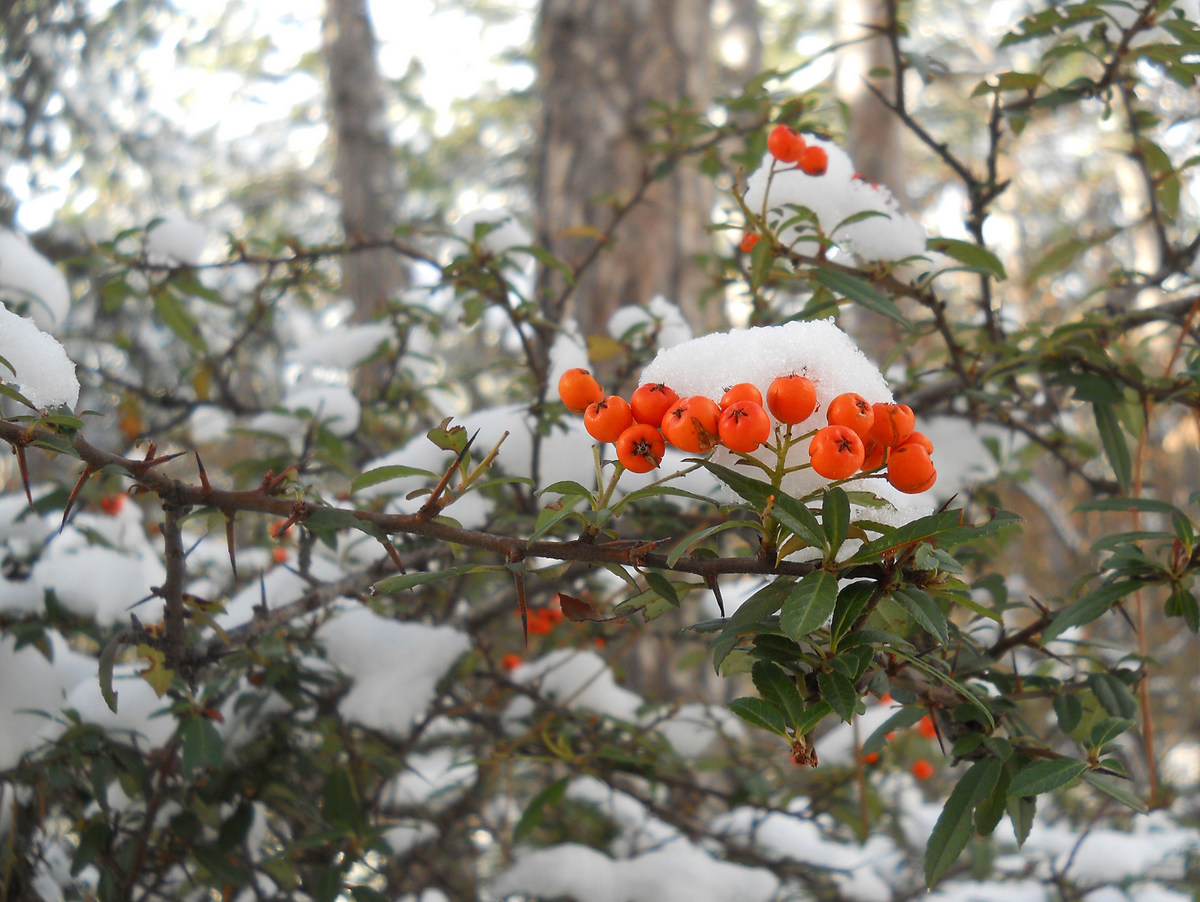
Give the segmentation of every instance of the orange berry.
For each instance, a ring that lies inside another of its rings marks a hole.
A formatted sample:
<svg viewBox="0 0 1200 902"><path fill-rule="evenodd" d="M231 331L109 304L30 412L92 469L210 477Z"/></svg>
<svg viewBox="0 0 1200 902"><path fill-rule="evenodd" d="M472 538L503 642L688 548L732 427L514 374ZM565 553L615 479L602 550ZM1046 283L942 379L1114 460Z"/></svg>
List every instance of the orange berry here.
<svg viewBox="0 0 1200 902"><path fill-rule="evenodd" d="M901 444L914 444L924 448L930 455L933 453L934 447L932 442L927 436L922 433L913 431Z"/></svg>
<svg viewBox="0 0 1200 902"><path fill-rule="evenodd" d="M741 400L733 403L722 411L718 424L718 432L721 443L734 452L751 453L771 436L771 421L761 404L748 400Z"/></svg>
<svg viewBox="0 0 1200 902"><path fill-rule="evenodd" d="M547 635L552 631L554 624L548 616L546 610L536 609L532 609L527 611L527 626L529 634L534 635Z"/></svg>
<svg viewBox="0 0 1200 902"><path fill-rule="evenodd" d="M934 766L927 760L922 758L914 762L910 770L915 778L919 780L928 780L934 773Z"/></svg>
<svg viewBox="0 0 1200 902"><path fill-rule="evenodd" d="M768 151L781 163L795 163L801 159L805 151L806 146L803 138L785 125L780 124L774 128L768 137Z"/></svg>
<svg viewBox="0 0 1200 902"><path fill-rule="evenodd" d="M748 231L743 233L739 246L739 250L745 253L751 252L756 244L760 241L760 236L753 232Z"/></svg>
<svg viewBox="0 0 1200 902"><path fill-rule="evenodd" d="M936 481L936 470L928 453L923 446L910 442L892 450L888 458L887 480L895 489L908 494L916 494L929 489Z"/></svg>
<svg viewBox="0 0 1200 902"><path fill-rule="evenodd" d="M828 161L828 154L823 148L813 145L804 148L797 160L799 168L809 176L821 176L826 172Z"/></svg>
<svg viewBox="0 0 1200 902"><path fill-rule="evenodd" d="M631 396L630 404L635 422L659 427L666 413L679 398L676 392L663 383L647 383L638 387Z"/></svg>
<svg viewBox="0 0 1200 902"><path fill-rule="evenodd" d="M877 751L861 756L862 761L867 764L875 764L880 760L880 755Z"/></svg>
<svg viewBox="0 0 1200 902"><path fill-rule="evenodd" d="M719 402L719 406L722 411L738 401L750 401L761 406L763 402L762 394L756 386L751 383L743 382L735 385L727 389Z"/></svg>
<svg viewBox="0 0 1200 902"><path fill-rule="evenodd" d="M862 465L865 453L861 438L851 428L841 425L830 425L822 428L816 432L809 445L809 457L813 470L823 477L835 480L845 479L857 472Z"/></svg>
<svg viewBox="0 0 1200 902"><path fill-rule="evenodd" d="M873 404L873 419L868 438L887 447L894 447L903 443L911 436L915 427L915 419L912 409L905 405L883 402Z"/></svg>
<svg viewBox="0 0 1200 902"><path fill-rule="evenodd" d="M633 416L629 403L619 396L613 395L603 400L590 404L584 412L584 423L586 431L599 442L614 442L626 428L633 424Z"/></svg>
<svg viewBox="0 0 1200 902"><path fill-rule="evenodd" d="M635 473L646 473L659 465L665 452L665 442L658 428L647 424L635 423L623 431L614 443L619 462L628 470Z"/></svg>
<svg viewBox="0 0 1200 902"><path fill-rule="evenodd" d="M682 399L673 406L664 417L661 428L665 439L680 450L691 453L705 453L717 444L719 437L719 425L720 409L717 403L708 397L696 395Z"/></svg>
<svg viewBox="0 0 1200 902"><path fill-rule="evenodd" d="M522 664L522 659L519 654L510 652L503 655L501 662L502 669L508 672L514 670Z"/></svg>
<svg viewBox="0 0 1200 902"><path fill-rule="evenodd" d="M775 378L768 388L766 399L768 408L775 419L784 424L797 424L808 418L816 408L816 388L812 381L806 376L793 373Z"/></svg>
<svg viewBox="0 0 1200 902"><path fill-rule="evenodd" d="M598 382L586 368L573 368L565 372L560 378L558 386L559 396L566 407L574 413L583 413L589 405L604 399L604 391Z"/></svg>
<svg viewBox="0 0 1200 902"><path fill-rule="evenodd" d="M865 452L864 461L861 467L861 471L868 472L878 469L886 462L887 454L889 449L885 446L873 440L868 440L864 446Z"/></svg>
<svg viewBox="0 0 1200 902"><path fill-rule="evenodd" d="M858 434L864 441L868 438L874 419L874 412L871 404L857 393L849 392L838 395L832 400L827 411L827 420L830 425L839 425L848 427Z"/></svg>
<svg viewBox="0 0 1200 902"><path fill-rule="evenodd" d="M111 516L115 516L119 514L123 508L128 496L124 492L113 495L107 495L101 498L100 503L101 509L107 514Z"/></svg>
<svg viewBox="0 0 1200 902"><path fill-rule="evenodd" d="M937 734L936 728L931 717L925 716L917 723L916 728L919 735L925 738L930 739L936 738Z"/></svg>
<svg viewBox="0 0 1200 902"><path fill-rule="evenodd" d="M288 557L288 553L287 549L280 546L277 546L272 549L272 560L277 564L281 564L287 561Z"/></svg>

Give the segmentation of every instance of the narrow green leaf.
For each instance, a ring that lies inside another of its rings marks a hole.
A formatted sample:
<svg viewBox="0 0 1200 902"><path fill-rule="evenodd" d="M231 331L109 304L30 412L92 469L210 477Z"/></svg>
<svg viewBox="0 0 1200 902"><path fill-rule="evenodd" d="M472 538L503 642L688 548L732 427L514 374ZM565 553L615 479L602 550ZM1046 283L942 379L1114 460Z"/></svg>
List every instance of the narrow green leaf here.
<svg viewBox="0 0 1200 902"><path fill-rule="evenodd" d="M794 681L778 665L765 661L756 661L752 667L751 674L754 685L760 696L786 715L788 724L795 730L805 719L805 706Z"/></svg>
<svg viewBox="0 0 1200 902"><path fill-rule="evenodd" d="M914 587L903 587L894 590L891 597L907 610L921 628L935 637L941 645L946 645L949 641L948 626L945 616L937 602L924 590Z"/></svg>
<svg viewBox="0 0 1200 902"><path fill-rule="evenodd" d="M926 716L926 710L920 706L913 705L900 708L870 734L860 749L863 754L871 754L882 749L887 740L887 735L897 730L913 726Z"/></svg>
<svg viewBox="0 0 1200 902"><path fill-rule="evenodd" d="M527 805L513 831L512 841L518 843L525 839L533 830L543 822L547 806L556 807L560 804L568 785L568 778L563 777L547 786L535 795Z"/></svg>
<svg viewBox="0 0 1200 902"><path fill-rule="evenodd" d="M155 310L165 325L180 339L195 350L202 352L207 351L207 344L196 320L187 309L179 296L169 289L163 288L153 292L153 302Z"/></svg>
<svg viewBox="0 0 1200 902"><path fill-rule="evenodd" d="M754 507L759 512L765 509L768 499L773 499L773 515L778 522L808 544L823 549L826 542L822 528L815 515L802 503L788 495L781 493L768 484L709 461L701 461L701 465Z"/></svg>
<svg viewBox="0 0 1200 902"><path fill-rule="evenodd" d="M729 529L746 528L751 524L735 520L729 520L697 531L689 534L677 542L672 548L667 557L667 567L673 567L680 558L689 553L697 546L709 538Z"/></svg>
<svg viewBox="0 0 1200 902"><path fill-rule="evenodd" d="M859 700L859 696L850 680L840 673L830 671L817 674L817 683L823 699L843 721L848 722L852 719L856 711Z"/></svg>
<svg viewBox="0 0 1200 902"><path fill-rule="evenodd" d="M1060 611L1043 633L1043 643L1051 641L1060 636L1068 629L1091 622L1103 614L1119 600L1142 587L1140 582L1127 581L1106 583Z"/></svg>
<svg viewBox="0 0 1200 902"><path fill-rule="evenodd" d="M1037 796L1014 797L1010 793L1006 804L1006 808L1013 826L1015 836L1019 847L1023 846L1031 831L1036 811Z"/></svg>
<svg viewBox="0 0 1200 902"><path fill-rule="evenodd" d="M910 320L904 316L893 300L868 282L854 275L837 270L825 268L818 268L810 275L813 280L861 306L887 317L908 328L912 327Z"/></svg>
<svg viewBox="0 0 1200 902"><path fill-rule="evenodd" d="M1059 693L1054 696L1052 704L1057 718L1060 730L1065 734L1070 735L1079 725L1082 719L1083 711L1083 704L1075 693Z"/></svg>
<svg viewBox="0 0 1200 902"><path fill-rule="evenodd" d="M1113 497L1109 498L1098 499L1078 505L1075 510L1079 512L1096 511L1128 512L1133 511L1171 515L1179 513L1179 509L1173 505L1156 499L1131 497Z"/></svg>
<svg viewBox="0 0 1200 902"><path fill-rule="evenodd" d="M361 809L353 782L347 770L340 766L330 771L326 779L322 796L321 813L325 822L331 826L354 828L361 820Z"/></svg>
<svg viewBox="0 0 1200 902"><path fill-rule="evenodd" d="M941 252L970 268L983 273L992 275L1001 280L1007 279L1007 275L1003 265L996 255L984 247L969 241L939 237L927 239L927 247L931 250Z"/></svg>
<svg viewBox="0 0 1200 902"><path fill-rule="evenodd" d="M390 480L413 476L419 476L437 481L438 476L430 471L418 468L401 465L388 465L367 470L352 481L351 492L356 493L366 488L371 487Z"/></svg>
<svg viewBox="0 0 1200 902"><path fill-rule="evenodd" d="M878 585L875 580L861 580L850 583L839 590L830 626L830 639L832 648L836 648L839 641L848 633L873 597Z"/></svg>
<svg viewBox="0 0 1200 902"><path fill-rule="evenodd" d="M750 724L788 739L788 735L783 715L778 709L762 699L751 697L741 697L728 702L728 707L738 716Z"/></svg>
<svg viewBox="0 0 1200 902"><path fill-rule="evenodd" d="M1002 765L999 777L989 795L977 803L974 816L975 832L980 836L988 836L992 834L1002 818L1006 810L1008 798L1007 791L1011 781L1012 772L1011 768Z"/></svg>
<svg viewBox="0 0 1200 902"><path fill-rule="evenodd" d="M377 595L384 595L393 594L422 585L478 571L496 568L477 565L465 565L432 571L416 571L390 577L379 582L375 587Z"/></svg>
<svg viewBox="0 0 1200 902"><path fill-rule="evenodd" d="M828 714L832 713L832 707L825 701L819 700L807 708L800 719L794 724L796 735L803 736L809 734Z"/></svg>
<svg viewBox="0 0 1200 902"><path fill-rule="evenodd" d="M1106 672L1097 672L1088 675L1087 682L1093 694L1107 713L1113 717L1132 721L1138 713L1138 703L1126 683L1118 677Z"/></svg>
<svg viewBox="0 0 1200 902"><path fill-rule="evenodd" d="M1143 801L1135 795L1125 789L1122 785L1093 772L1084 773L1084 779L1088 784L1136 812L1143 814L1147 813L1147 808Z"/></svg>
<svg viewBox="0 0 1200 902"><path fill-rule="evenodd" d="M851 511L850 501L846 493L842 488L835 486L823 491L821 524L828 544L827 559L832 560L846 538L849 530Z"/></svg>
<svg viewBox="0 0 1200 902"><path fill-rule="evenodd" d="M833 612L837 597L837 577L825 570L818 570L804 576L792 588L782 606L780 617L780 625L786 634L794 639L800 639L822 626Z"/></svg>
<svg viewBox="0 0 1200 902"><path fill-rule="evenodd" d="M1130 452L1115 409L1111 404L1093 403L1093 410L1102 445L1122 491L1129 492L1132 482L1132 462Z"/></svg>
<svg viewBox="0 0 1200 902"><path fill-rule="evenodd" d="M927 845L924 862L926 886L932 887L945 873L958 857L974 833L973 812L976 805L991 794L999 778L1003 765L997 758L987 758L976 762L964 773L950 795L933 829Z"/></svg>
<svg viewBox="0 0 1200 902"><path fill-rule="evenodd" d="M1038 761L1023 768L1014 775L1009 790L1009 797L1035 796L1062 788L1078 780L1088 769L1087 763L1073 758L1060 758L1050 760Z"/></svg>
<svg viewBox="0 0 1200 902"><path fill-rule="evenodd" d="M1132 728L1134 724L1132 720L1116 717L1108 717L1097 722L1093 726L1088 739L1088 747L1099 755L1105 745Z"/></svg>
<svg viewBox="0 0 1200 902"><path fill-rule="evenodd" d="M181 753L181 763L183 771L189 775L202 768L218 769L223 763L224 743L220 733L212 722L206 718L198 717L185 722L181 731L182 748Z"/></svg>

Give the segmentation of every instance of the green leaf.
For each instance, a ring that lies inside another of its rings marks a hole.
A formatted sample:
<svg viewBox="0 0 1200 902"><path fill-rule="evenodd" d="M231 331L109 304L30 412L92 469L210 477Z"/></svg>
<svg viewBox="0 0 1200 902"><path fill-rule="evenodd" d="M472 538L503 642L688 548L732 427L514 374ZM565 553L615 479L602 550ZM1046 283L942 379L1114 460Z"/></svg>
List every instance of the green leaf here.
<svg viewBox="0 0 1200 902"><path fill-rule="evenodd" d="M1114 739L1131 729L1134 725L1132 720L1116 717L1109 717L1101 720L1093 725L1087 744L1090 750L1099 756L1104 746Z"/></svg>
<svg viewBox="0 0 1200 902"><path fill-rule="evenodd" d="M193 845L190 849L191 853L196 860L209 874L213 881L221 885L236 887L244 886L248 882L247 877L230 862L228 852L208 845Z"/></svg>
<svg viewBox="0 0 1200 902"><path fill-rule="evenodd" d="M1138 711L1138 703L1126 683L1118 677L1106 672L1096 672L1087 676L1087 683L1093 694L1107 713L1113 717L1128 720L1134 719Z"/></svg>
<svg viewBox="0 0 1200 902"><path fill-rule="evenodd" d="M992 275L1001 280L1007 279L1007 275L1002 262L990 251L980 245L968 241L946 238L929 238L926 246L931 250L941 252L974 270Z"/></svg>
<svg viewBox="0 0 1200 902"><path fill-rule="evenodd" d="M1010 792L1006 806L1013 827L1018 847L1023 846L1031 831L1036 811L1036 796L1014 797Z"/></svg>
<svg viewBox="0 0 1200 902"><path fill-rule="evenodd" d="M774 256L769 241L760 241L752 248L750 256L750 275L751 287L755 289L762 287L770 276L774 263Z"/></svg>
<svg viewBox="0 0 1200 902"><path fill-rule="evenodd" d="M785 738L789 738L782 713L776 708L762 699L751 697L741 697L728 702L728 707L738 716L750 724L778 735Z"/></svg>
<svg viewBox="0 0 1200 902"><path fill-rule="evenodd" d="M695 547L711 537L729 529L740 528L745 528L751 524L736 520L729 520L691 533L679 540L672 548L667 557L667 567L673 567L681 557L691 552Z"/></svg>
<svg viewBox="0 0 1200 902"><path fill-rule="evenodd" d="M589 489L577 482L569 480L563 480L554 483L538 491L537 495L552 494L558 494L566 496L574 496L591 497L592 493Z"/></svg>
<svg viewBox="0 0 1200 902"><path fill-rule="evenodd" d="M356 493L366 488L371 487L390 480L413 476L419 476L431 479L436 482L438 476L432 472L424 469L400 465L390 465L371 469L363 473L353 480L351 487L351 492Z"/></svg>
<svg viewBox="0 0 1200 902"><path fill-rule="evenodd" d="M1003 765L998 779L989 795L977 803L974 816L975 832L981 836L990 836L994 831L1005 812L1008 800L1007 791L1011 781L1011 769Z"/></svg>
<svg viewBox="0 0 1200 902"><path fill-rule="evenodd" d="M765 661L756 661L753 665L751 671L752 680L760 696L785 714L789 724L794 730L805 721L805 706L794 681L776 664Z"/></svg>
<svg viewBox="0 0 1200 902"><path fill-rule="evenodd" d="M1069 735L1076 729L1082 720L1083 712L1083 704L1075 693L1059 693L1054 696L1052 704L1057 717L1060 730L1065 734Z"/></svg>
<svg viewBox="0 0 1200 902"><path fill-rule="evenodd" d="M894 590L891 597L907 610L921 628L936 638L940 644L945 645L949 642L948 626L945 616L937 602L924 590L914 587L903 587Z"/></svg>
<svg viewBox="0 0 1200 902"><path fill-rule="evenodd" d="M901 312L892 299L867 282L857 276L837 270L825 268L818 268L810 275L813 280L865 308L880 314L908 328L912 327L911 321Z"/></svg>
<svg viewBox="0 0 1200 902"><path fill-rule="evenodd" d="M701 465L754 507L757 512L764 510L769 499L773 499L772 513L775 519L795 535L812 546L824 549L826 540L821 526L816 517L803 503L775 489L767 483L751 478L726 467L707 461L701 461Z"/></svg>
<svg viewBox="0 0 1200 902"><path fill-rule="evenodd" d="M926 884L931 887L941 878L958 857L974 833L973 810L978 803L990 796L1000 776L1004 764L996 758L987 758L976 762L964 773L950 795L931 833L925 853L924 868Z"/></svg>
<svg viewBox="0 0 1200 902"><path fill-rule="evenodd" d="M513 843L518 843L525 839L533 830L543 822L546 806L555 807L559 806L567 788L570 779L563 777L547 786L535 795L527 805L513 831L512 839Z"/></svg>
<svg viewBox="0 0 1200 902"><path fill-rule="evenodd" d="M1009 790L1009 797L1035 796L1068 786L1079 779L1088 769L1087 763L1073 758L1058 758L1058 759L1039 761L1026 766L1014 775Z"/></svg>
<svg viewBox="0 0 1200 902"><path fill-rule="evenodd" d="M203 353L207 351L207 344L196 320L187 309L181 298L173 291L166 288L153 291L153 302L155 310L165 325L180 339L195 350Z"/></svg>
<svg viewBox="0 0 1200 902"><path fill-rule="evenodd" d="M779 625L790 638L799 639L811 633L823 625L833 612L837 597L838 582L837 577L825 570L818 570L804 576L792 588L782 606Z"/></svg>
<svg viewBox="0 0 1200 902"><path fill-rule="evenodd" d="M839 640L847 634L861 615L874 595L878 585L875 580L860 580L851 583L840 589L835 605L830 626L830 634L831 648L836 648Z"/></svg>
<svg viewBox="0 0 1200 902"><path fill-rule="evenodd" d="M1043 643L1051 641L1070 628L1088 623L1098 618L1118 601L1142 587L1142 583L1135 581L1106 583L1060 611L1043 633Z"/></svg>
<svg viewBox="0 0 1200 902"><path fill-rule="evenodd" d="M380 581L375 585L376 595L382 595L395 594L415 587L459 576L473 572L497 568L478 565L463 565L442 570L426 571L417 571L396 575Z"/></svg>
<svg viewBox="0 0 1200 902"><path fill-rule="evenodd" d="M342 827L354 829L360 824L362 815L361 808L351 776L345 768L337 767L330 771L326 779L322 796L321 813L325 822L333 827Z"/></svg>
<svg viewBox="0 0 1200 902"><path fill-rule="evenodd" d="M828 543L827 559L832 560L848 535L851 513L850 501L846 493L841 487L833 486L823 491L821 524Z"/></svg>
<svg viewBox="0 0 1200 902"><path fill-rule="evenodd" d="M1136 812L1143 814L1147 813L1147 807L1140 798L1125 789L1122 785L1093 772L1084 773L1084 779L1088 784Z"/></svg>
<svg viewBox="0 0 1200 902"><path fill-rule="evenodd" d="M350 888L350 894L354 902L389 902L390 897L386 896L378 891L366 885L359 885L354 887Z"/></svg>
<svg viewBox="0 0 1200 902"><path fill-rule="evenodd" d="M76 875L87 866L94 863L96 857L100 852L108 844L111 832L106 819L103 815L96 815L80 833L76 848L72 856L70 871L71 875Z"/></svg>
<svg viewBox="0 0 1200 902"><path fill-rule="evenodd" d="M219 769L223 763L224 743L220 733L212 722L206 718L196 717L186 722L181 729L181 763L183 771L189 775L202 768Z"/></svg>
<svg viewBox="0 0 1200 902"><path fill-rule="evenodd" d="M718 674L723 660L746 632L759 630L761 623L780 609L787 594L794 584L788 580L777 579L757 591L748 599L728 618L724 629L713 644L714 668Z"/></svg>
<svg viewBox="0 0 1200 902"><path fill-rule="evenodd" d="M915 725L926 715L926 711L923 707L912 705L900 708L870 734L862 746L861 750L862 754L871 754L881 750L886 742L889 733Z"/></svg>
<svg viewBox="0 0 1200 902"><path fill-rule="evenodd" d="M1122 491L1129 492L1132 482L1132 462L1128 446L1115 409L1111 404L1101 403L1093 403L1093 409L1103 448Z"/></svg>
<svg viewBox="0 0 1200 902"><path fill-rule="evenodd" d="M840 673L830 671L817 674L817 683L823 699L843 721L848 722L852 719L856 711L859 700L859 696L850 680Z"/></svg>

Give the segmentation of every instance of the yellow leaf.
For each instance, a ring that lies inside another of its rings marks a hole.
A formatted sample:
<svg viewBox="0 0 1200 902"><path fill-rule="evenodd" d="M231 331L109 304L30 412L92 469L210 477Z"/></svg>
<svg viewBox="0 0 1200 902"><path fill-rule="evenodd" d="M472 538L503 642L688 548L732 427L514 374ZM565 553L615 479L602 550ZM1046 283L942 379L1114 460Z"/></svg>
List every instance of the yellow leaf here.
<svg viewBox="0 0 1200 902"><path fill-rule="evenodd" d="M138 673L151 685L158 697L162 697L169 687L174 677L174 671L165 667L165 654L147 644L142 644L137 647L137 654L139 658L148 662L149 666Z"/></svg>

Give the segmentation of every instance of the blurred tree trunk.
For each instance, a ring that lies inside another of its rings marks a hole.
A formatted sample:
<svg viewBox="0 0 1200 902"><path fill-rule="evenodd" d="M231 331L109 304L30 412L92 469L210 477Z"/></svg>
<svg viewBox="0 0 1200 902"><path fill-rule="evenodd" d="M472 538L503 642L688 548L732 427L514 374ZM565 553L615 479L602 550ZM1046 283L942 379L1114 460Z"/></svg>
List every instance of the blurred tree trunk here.
<svg viewBox="0 0 1200 902"><path fill-rule="evenodd" d="M398 190L387 130L383 84L377 63L375 38L365 0L327 0L324 27L324 47L329 83L329 116L335 141L334 172L342 202L342 222L347 242L390 241L397 221ZM347 254L343 259L343 290L356 304L359 320L376 320L387 310L390 300L403 287L404 275L398 256L388 248Z"/></svg>
<svg viewBox="0 0 1200 902"><path fill-rule="evenodd" d="M542 245L576 269L594 249L596 237L610 228L617 210L635 197L655 162L643 147L655 134L646 121L656 113L655 104L674 106L686 100L693 109L704 110L711 97L710 0L605 0L542 0L538 28L542 113L536 169L537 232ZM551 318L574 314L585 336L603 331L611 312L621 305L643 303L659 292L679 305L694 327L713 321L715 304L702 314L699 301L707 279L695 257L710 251L711 186L694 168L684 164L653 184L617 226L611 241L580 277L567 305L554 305L567 288L562 276L550 270L542 273L541 287Z"/></svg>
<svg viewBox="0 0 1200 902"><path fill-rule="evenodd" d="M866 180L886 185L903 205L905 197L905 168L900 146L901 130L899 120L867 87L868 73L875 69L891 69L893 65L890 47L885 36L877 30L889 20L886 0L847 0L838 6L840 40L856 39L873 32L874 36L841 54L837 79L838 95L850 106L846 146L860 173ZM891 94L888 78L872 80L887 95Z"/></svg>

